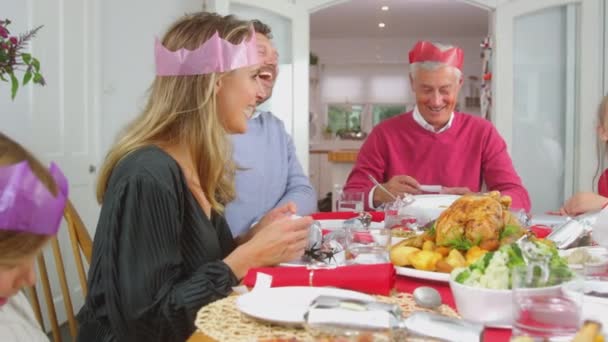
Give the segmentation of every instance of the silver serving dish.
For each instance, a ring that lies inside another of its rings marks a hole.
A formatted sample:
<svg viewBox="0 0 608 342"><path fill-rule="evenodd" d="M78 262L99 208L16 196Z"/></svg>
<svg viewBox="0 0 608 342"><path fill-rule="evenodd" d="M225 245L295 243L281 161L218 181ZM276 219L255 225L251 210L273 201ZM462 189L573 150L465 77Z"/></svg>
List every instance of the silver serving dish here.
<svg viewBox="0 0 608 342"><path fill-rule="evenodd" d="M329 296L320 296L313 301L304 316L305 326L313 335L320 334L330 334L354 337L364 332L375 332L388 334L391 340L402 341L410 337L421 337L438 339L444 341L481 341L485 330L483 325L440 315L436 313L418 311L414 312L407 317L403 317L401 308L395 304L382 303L374 301L362 301Z"/></svg>
<svg viewBox="0 0 608 342"><path fill-rule="evenodd" d="M554 228L551 234L546 237L555 243L558 249L565 249L592 245L593 241L591 235L595 223L600 212L601 211L594 211L571 218L564 223Z"/></svg>

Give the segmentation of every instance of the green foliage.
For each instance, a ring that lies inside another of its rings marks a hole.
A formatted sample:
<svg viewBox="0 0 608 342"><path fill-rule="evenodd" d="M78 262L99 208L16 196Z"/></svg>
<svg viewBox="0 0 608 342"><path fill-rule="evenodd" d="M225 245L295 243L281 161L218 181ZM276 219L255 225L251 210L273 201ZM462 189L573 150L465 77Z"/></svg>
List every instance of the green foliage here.
<svg viewBox="0 0 608 342"><path fill-rule="evenodd" d="M474 245L463 236L462 237L456 238L446 242L446 246L449 247L459 250L461 250L465 251L469 249Z"/></svg>
<svg viewBox="0 0 608 342"><path fill-rule="evenodd" d="M500 232L499 240L501 240L504 238L517 234L521 231L521 228L519 226L515 225L506 225L504 229Z"/></svg>
<svg viewBox="0 0 608 342"><path fill-rule="evenodd" d="M328 105L328 125L333 132L338 133L348 131L357 132L360 130L361 122L361 116L363 109L363 105Z"/></svg>
<svg viewBox="0 0 608 342"><path fill-rule="evenodd" d="M468 268L459 273L455 279L455 281L462 284L463 283L470 277L471 273L471 272Z"/></svg>
<svg viewBox="0 0 608 342"><path fill-rule="evenodd" d="M386 119L405 112L407 108L403 105L382 105L378 104L373 106L373 125L375 125Z"/></svg>
<svg viewBox="0 0 608 342"><path fill-rule="evenodd" d="M19 80L16 75L20 70L24 73L21 84L24 86L31 82L41 85L45 85L45 81L40 71L40 61L30 54L24 51L28 43L42 27L42 25L26 33L19 36L11 36L8 27L11 21L7 19L5 20L0 20L0 80L11 83L11 98L14 99L20 86Z"/></svg>

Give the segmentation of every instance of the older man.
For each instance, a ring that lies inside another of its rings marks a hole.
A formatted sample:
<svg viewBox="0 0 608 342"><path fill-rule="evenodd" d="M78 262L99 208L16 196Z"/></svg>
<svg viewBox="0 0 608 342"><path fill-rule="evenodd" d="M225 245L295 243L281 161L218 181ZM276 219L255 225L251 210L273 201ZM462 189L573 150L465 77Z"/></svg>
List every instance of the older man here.
<svg viewBox="0 0 608 342"><path fill-rule="evenodd" d="M394 196L405 193L416 194L439 191L443 193L461 194L480 191L484 182L488 190L497 190L512 197L512 208L530 210L529 196L513 166L505 142L490 122L479 117L454 111L463 80L462 72L463 52L459 48L422 41L416 44L409 54L411 85L416 97L416 106L414 110L383 121L375 127L361 148L355 165L347 180L345 190L364 191L367 195L366 207L371 208L392 200L388 194L373 186L367 175L375 176Z"/></svg>
<svg viewBox="0 0 608 342"><path fill-rule="evenodd" d="M302 216L316 211L316 194L308 178L304 173L295 153L295 147L291 138L286 132L283 122L270 112L257 111L248 123L248 129L245 134L232 136L234 151L234 160L241 169L236 173L236 199L226 206L226 218L234 236L240 236L270 210L291 203L295 204L296 213ZM256 19L253 23L255 29L258 48L258 55L263 64L259 76L259 80L265 92L264 96L258 98L257 105L261 104L271 97L278 72L277 62L278 54L271 41L271 28Z"/></svg>

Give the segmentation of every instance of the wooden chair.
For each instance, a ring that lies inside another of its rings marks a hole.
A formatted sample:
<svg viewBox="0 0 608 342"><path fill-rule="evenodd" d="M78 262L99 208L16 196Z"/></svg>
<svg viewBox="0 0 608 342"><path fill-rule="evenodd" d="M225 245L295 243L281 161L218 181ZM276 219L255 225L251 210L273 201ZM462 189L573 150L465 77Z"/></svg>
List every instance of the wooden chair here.
<svg viewBox="0 0 608 342"><path fill-rule="evenodd" d="M86 274L82 259L83 254L87 264L90 265L92 253L92 241L84 224L69 199L64 212L64 218L67 224L67 228L78 275L83 294L86 298L87 292L87 283ZM53 237L50 242L57 273L59 280L71 336L75 339L77 332L77 326L68 285L65 272L63 259L57 237ZM61 342L61 336L55 307L44 255L42 252L37 258L37 262L39 270L38 275L41 281L43 291L49 319L51 325L54 342ZM29 297L37 319L44 330L46 330L44 326L39 298L37 293L36 286L28 287Z"/></svg>

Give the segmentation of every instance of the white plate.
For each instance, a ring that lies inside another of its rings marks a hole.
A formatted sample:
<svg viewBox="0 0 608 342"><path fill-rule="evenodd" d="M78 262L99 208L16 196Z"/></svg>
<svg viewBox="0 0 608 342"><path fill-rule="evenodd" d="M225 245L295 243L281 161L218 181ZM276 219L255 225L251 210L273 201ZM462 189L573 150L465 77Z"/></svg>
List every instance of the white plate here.
<svg viewBox="0 0 608 342"><path fill-rule="evenodd" d="M461 197L460 195L436 194L425 194L421 195L414 195L415 202L414 202L409 206L414 206L422 208L433 209L445 209L451 205L454 201Z"/></svg>
<svg viewBox="0 0 608 342"><path fill-rule="evenodd" d="M340 228L342 228L345 220L341 219L330 219L328 220L317 220L320 224L322 229L332 230ZM375 222L373 220L370 224L370 228L372 228L377 229L384 228L384 221L380 222Z"/></svg>
<svg viewBox="0 0 608 342"><path fill-rule="evenodd" d="M244 314L254 318L269 322L286 325L297 326L304 324L303 316L314 299L321 295L326 295L358 300L374 301L374 298L366 294L354 291L325 287L274 287L276 288L258 289L254 290L237 298L236 303L236 307Z"/></svg>
<svg viewBox="0 0 608 342"><path fill-rule="evenodd" d="M415 200L413 203L400 210L400 213L410 215L415 217L419 224L423 225L435 219L456 200L461 197L457 195L427 194L423 195L417 195L413 196Z"/></svg>
<svg viewBox="0 0 608 342"><path fill-rule="evenodd" d="M450 273L434 272L428 271L418 270L414 268L406 267L401 267L395 266L396 273L400 275L407 276L420 279L430 280L444 282L449 282L450 277Z"/></svg>

